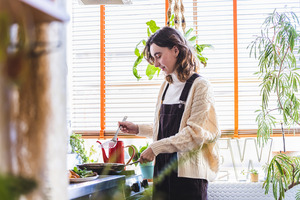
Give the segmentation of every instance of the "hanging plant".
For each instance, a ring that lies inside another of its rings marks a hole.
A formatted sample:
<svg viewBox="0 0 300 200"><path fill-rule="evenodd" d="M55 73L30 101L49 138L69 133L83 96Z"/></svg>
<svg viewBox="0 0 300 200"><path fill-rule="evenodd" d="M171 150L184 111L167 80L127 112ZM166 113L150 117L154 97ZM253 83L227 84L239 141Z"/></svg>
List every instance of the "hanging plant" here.
<svg viewBox="0 0 300 200"><path fill-rule="evenodd" d="M193 28L190 28L185 34L184 32L184 36L189 43L194 49L197 57L204 67L206 67L207 63L207 58L203 56L203 50L207 47L212 47L212 45L208 44L197 44L196 42L198 37L197 35L191 36L192 31L193 33ZM144 55L143 51L146 45L146 39L141 39L143 40L139 41L135 48L134 53L137 57L134 63L133 68L133 75L139 80L142 78L138 71L138 66L144 59ZM148 64L146 70L146 75L150 81L154 76L155 74L159 75L160 71L161 71L160 68L153 66L155 65ZM153 20L149 20L151 21L146 22L147 28L147 34L148 38L158 30L161 28L155 24L157 23ZM170 19L170 26L173 27L175 26L174 18L173 14Z"/></svg>

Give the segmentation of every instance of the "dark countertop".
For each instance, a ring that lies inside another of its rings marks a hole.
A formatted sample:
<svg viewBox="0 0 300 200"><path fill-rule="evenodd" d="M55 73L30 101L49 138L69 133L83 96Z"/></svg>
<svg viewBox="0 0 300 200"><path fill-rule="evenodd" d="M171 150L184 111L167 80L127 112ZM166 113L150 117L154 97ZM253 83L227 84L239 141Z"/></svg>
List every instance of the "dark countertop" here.
<svg viewBox="0 0 300 200"><path fill-rule="evenodd" d="M118 189L118 187L120 187L125 184L125 176L123 175L108 175L106 176L99 176L97 179L90 181L78 183L70 183L68 190L69 199L75 199L80 197L89 195L95 193L111 189Z"/></svg>

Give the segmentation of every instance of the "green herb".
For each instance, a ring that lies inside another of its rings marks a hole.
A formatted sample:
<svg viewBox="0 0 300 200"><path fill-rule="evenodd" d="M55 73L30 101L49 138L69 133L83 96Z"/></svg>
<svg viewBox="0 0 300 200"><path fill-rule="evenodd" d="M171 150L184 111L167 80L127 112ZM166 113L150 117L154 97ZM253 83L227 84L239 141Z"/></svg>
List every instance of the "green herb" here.
<svg viewBox="0 0 300 200"><path fill-rule="evenodd" d="M80 169L75 166L73 169L73 171L77 174L82 178L91 177L91 176L95 176L95 173L93 171L85 169Z"/></svg>

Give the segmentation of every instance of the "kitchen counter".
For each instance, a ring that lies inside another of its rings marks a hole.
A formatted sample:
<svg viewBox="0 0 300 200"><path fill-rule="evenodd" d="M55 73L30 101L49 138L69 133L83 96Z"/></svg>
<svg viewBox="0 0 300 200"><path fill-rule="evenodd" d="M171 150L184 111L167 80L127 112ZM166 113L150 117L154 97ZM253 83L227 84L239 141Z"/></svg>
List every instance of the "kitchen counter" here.
<svg viewBox="0 0 300 200"><path fill-rule="evenodd" d="M69 199L83 200L98 199L124 199L125 197L124 191L125 177L124 175L109 175L107 176L99 176L97 179L90 181L78 183L70 183L68 190Z"/></svg>

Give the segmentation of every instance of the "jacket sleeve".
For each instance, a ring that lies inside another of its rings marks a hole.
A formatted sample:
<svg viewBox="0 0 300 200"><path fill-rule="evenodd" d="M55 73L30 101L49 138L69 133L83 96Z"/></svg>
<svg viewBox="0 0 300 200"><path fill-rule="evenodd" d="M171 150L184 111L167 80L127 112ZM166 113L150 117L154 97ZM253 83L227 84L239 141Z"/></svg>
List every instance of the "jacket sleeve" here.
<svg viewBox="0 0 300 200"><path fill-rule="evenodd" d="M200 78L200 80L194 82L195 85L191 89L189 97L182 120L181 125L182 126L179 132L175 135L155 142L150 145L155 155L162 153L185 152L200 147L204 144L214 142L220 136L220 132L218 127L216 114L214 106L213 92L208 81Z"/></svg>
<svg viewBox="0 0 300 200"><path fill-rule="evenodd" d="M140 124L138 125L139 129L139 134L138 132L137 136L144 136L150 138L152 138L153 134L153 124Z"/></svg>

